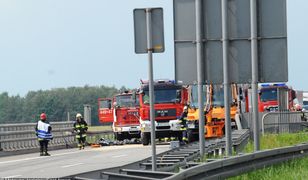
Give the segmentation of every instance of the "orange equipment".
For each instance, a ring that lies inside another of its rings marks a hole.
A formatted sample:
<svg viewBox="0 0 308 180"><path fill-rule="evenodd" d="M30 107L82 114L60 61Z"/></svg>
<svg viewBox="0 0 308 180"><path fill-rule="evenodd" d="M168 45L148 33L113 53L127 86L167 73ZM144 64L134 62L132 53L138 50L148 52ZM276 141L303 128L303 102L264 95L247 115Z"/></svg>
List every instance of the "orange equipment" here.
<svg viewBox="0 0 308 180"><path fill-rule="evenodd" d="M205 114L205 138L222 137L224 134L225 119L224 100L224 94L222 86L218 85L204 85L205 99L205 106L204 110ZM187 118L188 122L188 141L193 141L198 139L198 133L199 109L197 106L197 86L194 85L189 88L189 103L190 105ZM231 104L230 114L232 127L236 128L235 118L238 111L238 89L237 85L233 84L231 85L232 95L232 100L230 100Z"/></svg>

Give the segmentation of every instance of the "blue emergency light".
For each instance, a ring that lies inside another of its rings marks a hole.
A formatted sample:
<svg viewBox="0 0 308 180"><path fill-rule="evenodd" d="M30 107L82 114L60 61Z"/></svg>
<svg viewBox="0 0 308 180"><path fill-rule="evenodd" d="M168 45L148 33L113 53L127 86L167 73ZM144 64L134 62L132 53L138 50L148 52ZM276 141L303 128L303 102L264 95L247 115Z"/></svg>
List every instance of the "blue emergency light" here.
<svg viewBox="0 0 308 180"><path fill-rule="evenodd" d="M273 84L261 84L261 87L268 87L273 86L280 87L284 87L287 85L284 83L275 83Z"/></svg>
<svg viewBox="0 0 308 180"><path fill-rule="evenodd" d="M275 86L283 87L287 85L284 83L278 83L276 84L272 84Z"/></svg>
<svg viewBox="0 0 308 180"><path fill-rule="evenodd" d="M261 84L261 87L270 87L270 84Z"/></svg>

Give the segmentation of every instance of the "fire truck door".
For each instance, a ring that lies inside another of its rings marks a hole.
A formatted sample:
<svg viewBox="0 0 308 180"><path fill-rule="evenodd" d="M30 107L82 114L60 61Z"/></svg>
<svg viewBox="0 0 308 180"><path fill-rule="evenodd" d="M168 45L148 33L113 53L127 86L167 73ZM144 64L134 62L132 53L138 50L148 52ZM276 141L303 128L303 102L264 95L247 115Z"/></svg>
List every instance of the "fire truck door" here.
<svg viewBox="0 0 308 180"><path fill-rule="evenodd" d="M99 116L100 122L104 123L109 122L113 122L113 114L112 99L106 98L102 98L104 99L99 99Z"/></svg>

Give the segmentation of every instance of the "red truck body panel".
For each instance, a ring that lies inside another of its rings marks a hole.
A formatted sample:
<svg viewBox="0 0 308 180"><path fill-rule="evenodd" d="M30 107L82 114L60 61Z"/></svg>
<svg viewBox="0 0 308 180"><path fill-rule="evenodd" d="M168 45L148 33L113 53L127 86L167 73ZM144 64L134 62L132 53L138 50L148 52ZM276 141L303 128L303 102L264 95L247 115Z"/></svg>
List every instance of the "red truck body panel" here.
<svg viewBox="0 0 308 180"><path fill-rule="evenodd" d="M99 98L98 101L98 108L99 106L98 111L99 121L102 123L112 123L114 118L113 116L112 99L110 98Z"/></svg>

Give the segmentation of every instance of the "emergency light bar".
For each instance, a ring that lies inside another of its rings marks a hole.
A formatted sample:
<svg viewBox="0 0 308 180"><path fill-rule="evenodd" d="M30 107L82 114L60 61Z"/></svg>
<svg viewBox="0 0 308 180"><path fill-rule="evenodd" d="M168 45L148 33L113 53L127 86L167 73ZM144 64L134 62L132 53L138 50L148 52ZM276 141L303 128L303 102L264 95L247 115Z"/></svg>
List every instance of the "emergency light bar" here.
<svg viewBox="0 0 308 180"><path fill-rule="evenodd" d="M272 86L283 87L287 85L284 83L274 83L272 84L261 84L261 87L268 87Z"/></svg>
<svg viewBox="0 0 308 180"><path fill-rule="evenodd" d="M261 87L270 87L270 84L261 84Z"/></svg>
<svg viewBox="0 0 308 180"><path fill-rule="evenodd" d="M276 84L272 84L275 86L277 86L282 87L287 85L284 83L280 83Z"/></svg>
<svg viewBox="0 0 308 180"><path fill-rule="evenodd" d="M154 83L165 83L176 84L175 80L163 79L157 79L159 80L154 80ZM141 84L147 84L150 82L148 80L144 80L140 79Z"/></svg>

